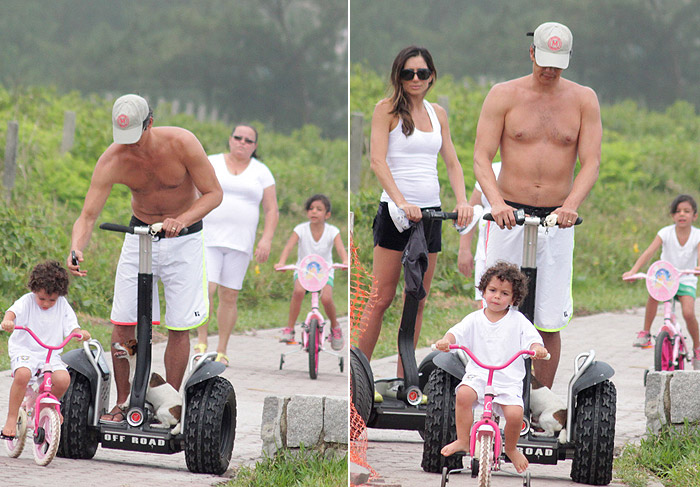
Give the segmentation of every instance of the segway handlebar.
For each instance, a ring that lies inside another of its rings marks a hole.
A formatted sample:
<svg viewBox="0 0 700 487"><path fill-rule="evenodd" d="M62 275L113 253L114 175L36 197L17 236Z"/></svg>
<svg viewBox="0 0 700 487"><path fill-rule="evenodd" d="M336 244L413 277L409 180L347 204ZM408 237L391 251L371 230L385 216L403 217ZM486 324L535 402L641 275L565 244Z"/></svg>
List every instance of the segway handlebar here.
<svg viewBox="0 0 700 487"><path fill-rule="evenodd" d="M518 225L522 225L526 222L526 218L531 219L535 219L539 220L539 225L545 226L549 227L557 225L556 220L552 223L553 218L551 218L553 215L556 216L553 212L548 215L539 217L526 215L523 209L518 209L513 211L517 226ZM483 215L483 219L489 221L495 221L491 213L489 212ZM573 225L580 225L584 220L579 216Z"/></svg>
<svg viewBox="0 0 700 487"><path fill-rule="evenodd" d="M156 223L144 226L127 226L111 223L103 223L99 225L100 229L117 232L135 234L144 234L149 233L155 236L163 237L164 233L162 229L162 223ZM189 229L188 227L183 227L178 234L181 236L188 234Z"/></svg>

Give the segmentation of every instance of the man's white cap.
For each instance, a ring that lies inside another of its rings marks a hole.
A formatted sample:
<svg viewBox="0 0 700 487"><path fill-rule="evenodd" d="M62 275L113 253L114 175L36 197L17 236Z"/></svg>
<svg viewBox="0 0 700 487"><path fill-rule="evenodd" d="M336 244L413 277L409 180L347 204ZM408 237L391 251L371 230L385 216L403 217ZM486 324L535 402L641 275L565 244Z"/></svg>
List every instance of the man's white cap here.
<svg viewBox="0 0 700 487"><path fill-rule="evenodd" d="M114 142L118 144L132 144L139 141L143 132L143 123L149 115L149 109L147 101L140 96L133 94L127 94L117 99L114 104L112 113L113 133Z"/></svg>
<svg viewBox="0 0 700 487"><path fill-rule="evenodd" d="M547 22L540 25L534 32L535 60L538 66L545 67L553 67L563 69L568 68L573 42L573 37L569 28L562 24L555 22Z"/></svg>

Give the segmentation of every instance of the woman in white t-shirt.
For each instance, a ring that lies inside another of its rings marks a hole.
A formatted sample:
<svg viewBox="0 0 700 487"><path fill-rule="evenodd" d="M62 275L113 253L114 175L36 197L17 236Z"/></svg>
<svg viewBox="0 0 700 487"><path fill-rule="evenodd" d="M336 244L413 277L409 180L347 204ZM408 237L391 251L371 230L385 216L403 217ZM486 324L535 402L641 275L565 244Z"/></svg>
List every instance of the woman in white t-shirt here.
<svg viewBox="0 0 700 487"><path fill-rule="evenodd" d="M338 228L326 222L331 215L331 203L327 196L320 194L316 194L307 199L304 206L307 213L308 221L300 224L295 227L282 252L279 261L275 266L276 269L285 265L286 261L294 246L298 244L297 264L308 255L315 254L321 256L327 263L332 264L332 251L334 247L343 264L348 264L348 257ZM332 295L334 272L331 268L328 281L322 291L320 299L331 325L331 345L334 350L341 350L344 345L342 332L336 317L336 311ZM300 311L305 291L296 279L291 301L287 327L282 330L281 341L290 343L294 341L294 326Z"/></svg>
<svg viewBox="0 0 700 487"><path fill-rule="evenodd" d="M422 219L422 209L437 208L441 206L436 155L441 154L447 168L447 174L457 202L455 210L458 214L457 225L466 226L471 220L473 209L467 202L463 172L452 142L445 109L424 99L438 74L428 49L411 45L398 53L394 60L391 71L392 95L378 102L375 108L371 124L371 166L383 189L377 214L373 224L374 241L372 273L374 280L365 317L367 325L357 344L369 361L380 333L384 314L393 301L401 271L401 260L410 232L398 232L387 210L391 201L405 213L410 221L416 222ZM423 279L424 290L429 292L437 260L437 254L441 249L441 220L436 220L423 228L429 236L427 240L428 254L428 267ZM414 347L419 337L426 297L420 301L415 324ZM402 364L399 360L397 374L403 376Z"/></svg>
<svg viewBox="0 0 700 487"><path fill-rule="evenodd" d="M258 263L266 262L269 256L272 240L279 219L274 177L268 168L256 158L258 135L255 129L248 125L236 125L229 139L229 152L209 156L224 194L221 205L204 217L204 228L206 263L209 284L210 318L213 314L211 308L214 295L218 291L219 302L217 313L219 336L217 360L228 366L229 362L226 352L229 337L237 320L237 299L249 264L253 255ZM206 351L208 328L205 324L198 328L198 342L194 351L202 353ZM259 217L259 209L261 202L264 214L264 226L262 235L256 246L255 240Z"/></svg>

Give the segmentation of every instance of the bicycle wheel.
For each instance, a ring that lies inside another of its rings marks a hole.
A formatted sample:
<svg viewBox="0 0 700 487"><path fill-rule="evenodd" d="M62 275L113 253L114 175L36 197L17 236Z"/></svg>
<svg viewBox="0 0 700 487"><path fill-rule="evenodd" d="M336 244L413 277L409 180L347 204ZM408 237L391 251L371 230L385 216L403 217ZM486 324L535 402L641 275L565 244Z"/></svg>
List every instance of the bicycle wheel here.
<svg viewBox="0 0 700 487"><path fill-rule="evenodd" d="M493 433L484 431L479 433L477 439L480 443L479 460L478 485L480 487L490 487L491 483L491 474L493 459Z"/></svg>
<svg viewBox="0 0 700 487"><path fill-rule="evenodd" d="M34 448L34 455L35 461L38 465L43 466L47 465L52 461L56 454L60 441L60 421L58 413L53 407L43 407L39 415L38 429L35 433Z"/></svg>
<svg viewBox="0 0 700 487"><path fill-rule="evenodd" d="M656 371L670 371L674 370L673 359L673 342L668 332L663 330L656 336L654 355L654 365Z"/></svg>
<svg viewBox="0 0 700 487"><path fill-rule="evenodd" d="M311 319L309 327L308 349L309 365L309 374L311 379L316 379L318 374L319 351L320 345L320 327L317 319Z"/></svg>
<svg viewBox="0 0 700 487"><path fill-rule="evenodd" d="M25 444L27 429L27 414L25 408L20 408L18 414L16 434L15 439L11 440L5 440L6 449L9 457L14 458L19 457L23 450Z"/></svg>

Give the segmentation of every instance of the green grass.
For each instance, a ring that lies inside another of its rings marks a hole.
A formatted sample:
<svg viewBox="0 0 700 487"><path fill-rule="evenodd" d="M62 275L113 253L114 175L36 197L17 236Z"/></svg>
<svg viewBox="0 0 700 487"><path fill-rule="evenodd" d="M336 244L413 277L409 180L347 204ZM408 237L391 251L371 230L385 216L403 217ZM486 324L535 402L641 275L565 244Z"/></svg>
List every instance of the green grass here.
<svg viewBox="0 0 700 487"><path fill-rule="evenodd" d="M680 429L664 429L657 435L650 435L642 440L639 445L630 444L625 447L620 457L616 459L614 465L616 477L626 484L632 487L643 487L647 485L650 478L654 478L669 487L700 485L700 431L697 424L690 425L686 422Z"/></svg>
<svg viewBox="0 0 700 487"><path fill-rule="evenodd" d="M339 458L325 458L319 453L302 450L298 453L282 450L273 458L267 458L256 463L254 467L241 467L231 481L223 485L227 487L267 487L272 486L317 487L339 487L348 485L348 467L347 456Z"/></svg>

